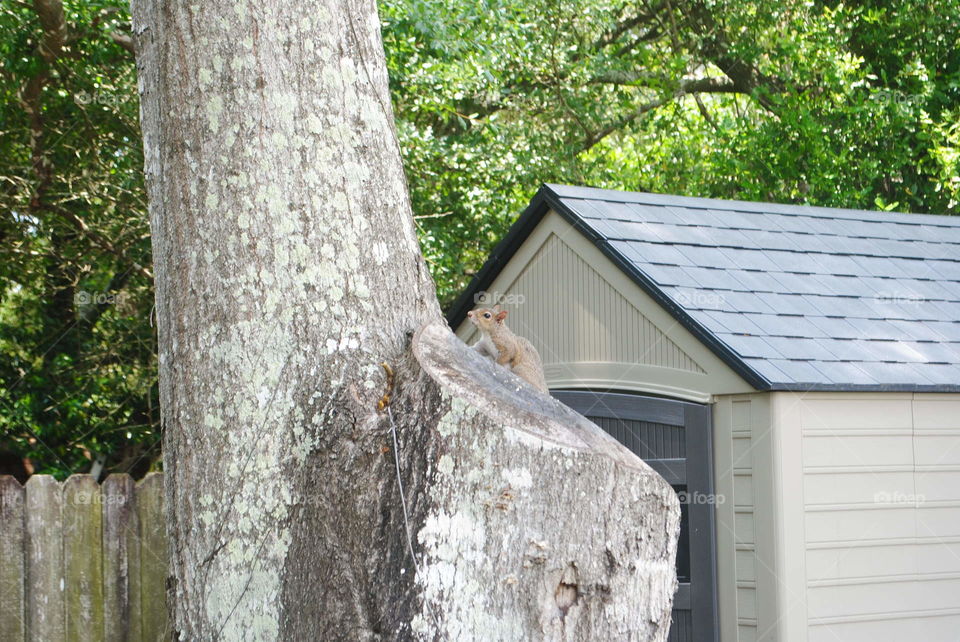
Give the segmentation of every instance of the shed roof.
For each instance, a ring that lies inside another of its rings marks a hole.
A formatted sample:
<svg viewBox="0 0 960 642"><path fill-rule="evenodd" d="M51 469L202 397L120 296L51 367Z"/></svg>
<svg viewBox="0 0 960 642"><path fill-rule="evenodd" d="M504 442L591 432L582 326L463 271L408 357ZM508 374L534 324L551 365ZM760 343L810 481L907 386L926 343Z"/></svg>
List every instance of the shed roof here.
<svg viewBox="0 0 960 642"><path fill-rule="evenodd" d="M853 390L960 391L960 220L944 216L880 212L696 198L545 184L450 312L449 322L457 328L473 305L474 295L488 286L548 210L553 209L588 238L623 271L755 388L762 390Z"/></svg>

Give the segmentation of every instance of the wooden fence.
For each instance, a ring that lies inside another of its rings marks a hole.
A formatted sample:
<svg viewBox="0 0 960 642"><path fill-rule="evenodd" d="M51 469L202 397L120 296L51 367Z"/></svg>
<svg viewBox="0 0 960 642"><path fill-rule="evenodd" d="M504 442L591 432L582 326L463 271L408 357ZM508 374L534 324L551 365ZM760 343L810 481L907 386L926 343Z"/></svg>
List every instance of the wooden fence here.
<svg viewBox="0 0 960 642"><path fill-rule="evenodd" d="M165 580L167 572L167 541L163 511L163 474L153 473L137 484L127 475L112 475L101 485L88 475L74 475L61 483L47 475L34 475L23 487L11 476L0 476L0 638L3 642L118 641L153 641L170 639L165 598Z"/></svg>

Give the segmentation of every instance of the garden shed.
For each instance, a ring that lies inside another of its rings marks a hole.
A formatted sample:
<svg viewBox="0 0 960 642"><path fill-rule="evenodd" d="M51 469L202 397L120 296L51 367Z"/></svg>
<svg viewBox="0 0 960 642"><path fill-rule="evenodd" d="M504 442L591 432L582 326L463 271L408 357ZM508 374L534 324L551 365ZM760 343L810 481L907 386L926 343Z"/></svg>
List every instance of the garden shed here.
<svg viewBox="0 0 960 642"><path fill-rule="evenodd" d="M449 314L450 325L469 343L477 337L465 314L479 304L501 302L508 311L508 325L539 348L551 393L595 421L653 466L683 495L683 517L672 640L815 642L956 640L960 629L960 221L945 217L694 198L550 185L542 187Z"/></svg>

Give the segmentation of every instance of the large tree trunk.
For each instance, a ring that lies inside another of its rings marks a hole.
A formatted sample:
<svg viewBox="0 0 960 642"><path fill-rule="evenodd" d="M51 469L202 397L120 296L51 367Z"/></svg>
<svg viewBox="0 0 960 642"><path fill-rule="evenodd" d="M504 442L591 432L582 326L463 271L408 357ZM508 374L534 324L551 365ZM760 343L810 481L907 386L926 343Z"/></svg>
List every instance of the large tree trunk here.
<svg viewBox="0 0 960 642"><path fill-rule="evenodd" d="M431 281L419 252L395 133L376 8L373 2L261 0L234 4L136 0L133 4L156 277L167 501L171 538L171 597L175 627L183 640L434 639L664 639L668 628L679 509L666 483L594 426L463 347L443 324ZM400 446L395 454L391 417Z"/></svg>

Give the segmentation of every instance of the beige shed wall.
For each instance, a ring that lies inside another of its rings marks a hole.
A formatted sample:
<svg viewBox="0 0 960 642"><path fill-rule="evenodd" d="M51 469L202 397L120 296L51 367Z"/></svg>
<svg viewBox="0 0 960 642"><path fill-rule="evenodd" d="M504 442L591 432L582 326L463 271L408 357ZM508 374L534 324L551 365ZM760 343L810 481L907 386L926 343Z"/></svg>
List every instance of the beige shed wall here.
<svg viewBox="0 0 960 642"><path fill-rule="evenodd" d="M700 402L708 402L713 394L751 391L751 387L657 304L578 231L552 210L545 216L487 290L489 294L502 299L509 314L507 322L513 331L531 340L543 358L547 383L552 388L574 388L605 389L651 393ZM478 332L467 319L456 330L461 339L473 344Z"/></svg>
<svg viewBox="0 0 960 642"><path fill-rule="evenodd" d="M960 395L907 393L771 393L772 444L775 469L773 493L779 616L779 640L820 642L953 641L960 639Z"/></svg>

